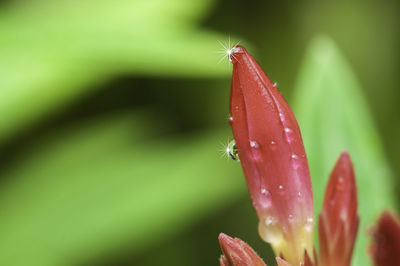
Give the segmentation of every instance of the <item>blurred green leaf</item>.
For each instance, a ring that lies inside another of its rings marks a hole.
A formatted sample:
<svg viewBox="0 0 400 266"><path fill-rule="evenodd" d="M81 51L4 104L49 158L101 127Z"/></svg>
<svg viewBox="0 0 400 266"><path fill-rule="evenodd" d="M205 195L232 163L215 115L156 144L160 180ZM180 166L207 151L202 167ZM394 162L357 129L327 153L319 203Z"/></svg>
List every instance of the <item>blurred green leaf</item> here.
<svg viewBox="0 0 400 266"><path fill-rule="evenodd" d="M216 64L221 56L214 52L219 49L218 39L223 40L227 38L216 33L204 30L195 26L212 4L212 0L183 1L177 0L145 0L59 1L37 0L35 1L20 1L4 6L0 11L0 113L5 114L0 122L0 141L47 113L57 110L67 102L96 88L101 83L117 75L126 74L158 76L172 76L209 77L227 75L229 70L222 64Z"/></svg>
<svg viewBox="0 0 400 266"><path fill-rule="evenodd" d="M366 251L366 247L369 241L366 230L376 219L379 213L385 208L394 207L395 203L392 187L393 177L385 157L380 139L369 112L367 104L363 97L361 88L346 60L331 40L326 37L320 37L313 41L307 53L301 69L296 88L294 102L295 112L301 128L309 161L314 191L316 216L320 212L324 193L328 178L339 155L344 149L350 152L355 168L358 188L359 212L361 223L355 250L354 265L370 265Z"/></svg>
<svg viewBox="0 0 400 266"><path fill-rule="evenodd" d="M26 152L26 156L15 164L9 172L3 176L0 188L0 256L2 265L76 265L90 260L112 255L116 251L129 247L130 254L134 254L167 237L185 228L191 223L231 202L246 192L243 178L232 178L238 175L239 165L229 164L220 158L217 149L219 136L215 133L198 135L187 139L166 139L154 136L154 132L159 132L154 119L137 114L102 117L95 121L53 136L46 137Z"/></svg>

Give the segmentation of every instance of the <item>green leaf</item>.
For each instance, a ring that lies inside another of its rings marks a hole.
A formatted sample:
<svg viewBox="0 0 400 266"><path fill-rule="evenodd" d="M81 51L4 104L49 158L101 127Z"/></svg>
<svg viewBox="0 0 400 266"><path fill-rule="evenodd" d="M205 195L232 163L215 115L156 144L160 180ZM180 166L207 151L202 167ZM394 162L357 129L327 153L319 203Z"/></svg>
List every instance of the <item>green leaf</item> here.
<svg viewBox="0 0 400 266"><path fill-rule="evenodd" d="M385 157L380 139L369 112L367 103L363 96L360 85L346 60L332 41L326 37L320 37L312 42L304 60L297 83L294 100L295 113L298 119L302 132L310 166L314 192L316 216L320 212L324 193L328 178L339 155L344 150L349 151L355 167L358 190L359 210L361 222L355 249L354 265L367 265L371 264L365 251L370 238L366 234L366 229L374 222L381 211L386 208L391 208L395 206L395 201L392 189L393 185L393 177Z"/></svg>
<svg viewBox="0 0 400 266"><path fill-rule="evenodd" d="M25 157L17 162L8 173L2 176L2 184L0 188L0 257L3 265L80 265L94 258L99 259L129 247L129 254L137 254L153 244L186 228L206 215L224 206L245 193L244 180L238 176L240 166L221 159L217 150L219 135L215 133L205 133L185 139L166 139L156 135L163 131L157 118L136 113L125 115L110 115L60 133L45 137L34 146L25 152Z"/></svg>
<svg viewBox="0 0 400 266"><path fill-rule="evenodd" d="M220 48L216 40L223 40L227 37L200 28L196 24L209 9L213 1L209 0L186 1L174 0L129 0L113 1L109 0L95 1L58 1L30 1L16 2L0 9L0 95L0 113L5 114L0 122L0 141L47 114L55 111L76 98L92 91L101 83L119 75L177 76L200 77L220 77L229 73L228 68L218 62L221 56L215 52Z"/></svg>

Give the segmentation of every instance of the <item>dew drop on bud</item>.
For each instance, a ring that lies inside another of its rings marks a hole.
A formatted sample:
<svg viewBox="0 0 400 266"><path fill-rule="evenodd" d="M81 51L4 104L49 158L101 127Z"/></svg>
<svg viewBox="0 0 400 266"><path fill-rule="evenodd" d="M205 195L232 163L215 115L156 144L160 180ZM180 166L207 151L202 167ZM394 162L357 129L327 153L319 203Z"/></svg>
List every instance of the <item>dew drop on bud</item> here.
<svg viewBox="0 0 400 266"><path fill-rule="evenodd" d="M312 231L314 222L313 223L313 218L309 217L308 219L307 217L306 223L304 227L304 228L307 232L311 232Z"/></svg>
<svg viewBox="0 0 400 266"><path fill-rule="evenodd" d="M271 207L272 205L272 201L271 194L269 190L265 188L261 188L261 194L259 202L261 207L264 209L267 209Z"/></svg>
<svg viewBox="0 0 400 266"><path fill-rule="evenodd" d="M266 226L270 226L275 225L276 221L274 217L270 216L268 216L265 220L265 224Z"/></svg>
<svg viewBox="0 0 400 266"><path fill-rule="evenodd" d="M234 139L232 139L228 144L226 148L226 152L228 156L232 159L236 161L240 161L239 159L238 152L236 147L236 143Z"/></svg>
<svg viewBox="0 0 400 266"><path fill-rule="evenodd" d="M345 189L344 178L341 176L339 176L338 181L336 185L336 189L340 191L344 190Z"/></svg>
<svg viewBox="0 0 400 266"><path fill-rule="evenodd" d="M250 146L253 148L259 148L259 145L256 141L250 140Z"/></svg>
<svg viewBox="0 0 400 266"><path fill-rule="evenodd" d="M303 195L300 191L297 193L297 197L299 201L303 199Z"/></svg>

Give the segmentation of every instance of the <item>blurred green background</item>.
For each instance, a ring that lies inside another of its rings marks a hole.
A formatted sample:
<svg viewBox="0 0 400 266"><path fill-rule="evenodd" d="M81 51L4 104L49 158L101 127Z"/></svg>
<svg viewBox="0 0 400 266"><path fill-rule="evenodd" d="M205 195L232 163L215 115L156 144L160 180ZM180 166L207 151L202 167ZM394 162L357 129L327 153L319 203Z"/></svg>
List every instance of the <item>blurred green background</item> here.
<svg viewBox="0 0 400 266"><path fill-rule="evenodd" d="M1 0L0 7L0 265L80 266L111 265L217 265L220 252L216 236L221 232L241 238L249 243L270 265L274 265L270 249L257 235L257 218L251 206L240 165L220 155L232 134L227 122L231 67L218 53L222 48L218 41L224 43L241 41L256 58L292 105L302 129L313 180L316 216L319 211L327 178L341 149L349 149L354 161L358 181L361 224L354 265L368 265L365 249L368 240L365 231L383 208L397 208L400 167L400 140L399 77L400 63L399 49L400 1L264 1L254 2L241 0L85 0L54 1L46 0Z"/></svg>

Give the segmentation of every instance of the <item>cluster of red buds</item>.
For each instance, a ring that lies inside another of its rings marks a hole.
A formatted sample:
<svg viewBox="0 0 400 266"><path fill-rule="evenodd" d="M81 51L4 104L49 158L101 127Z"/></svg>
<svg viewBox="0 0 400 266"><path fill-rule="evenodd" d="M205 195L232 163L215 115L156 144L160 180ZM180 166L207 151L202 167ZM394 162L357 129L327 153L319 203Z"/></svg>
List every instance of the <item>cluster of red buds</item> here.
<svg viewBox="0 0 400 266"><path fill-rule="evenodd" d="M233 67L230 102L230 122L235 140L229 144L227 151L233 159L240 160L251 198L259 220L258 230L262 239L270 244L275 254L278 265L302 265L343 266L350 265L359 223L359 217L357 213L357 191L354 171L350 156L346 151L341 154L332 171L326 190L318 227L319 245L318 256L313 244L314 224L313 194L308 163L299 127L291 109L279 91L276 84L272 82L255 60L244 47L236 45L227 52ZM372 243L369 250L375 265L383 266L400 265L400 226L393 214L385 212L378 221L372 232ZM219 240L223 253L220 259L220 266L260 266L265 264L252 248L239 239L220 234Z"/></svg>

